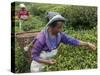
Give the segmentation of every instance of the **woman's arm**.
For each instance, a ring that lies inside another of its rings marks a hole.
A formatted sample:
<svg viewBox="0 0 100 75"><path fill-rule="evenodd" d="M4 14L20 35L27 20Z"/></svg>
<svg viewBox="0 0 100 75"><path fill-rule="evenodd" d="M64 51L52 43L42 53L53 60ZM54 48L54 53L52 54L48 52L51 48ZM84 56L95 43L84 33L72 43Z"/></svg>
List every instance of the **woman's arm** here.
<svg viewBox="0 0 100 75"><path fill-rule="evenodd" d="M74 46L78 46L80 42L79 41L79 40L66 34L62 32L61 35L61 42L65 44L73 45Z"/></svg>
<svg viewBox="0 0 100 75"><path fill-rule="evenodd" d="M91 49L96 50L96 46L93 44L89 42L85 42L77 39L69 36L64 33L62 33L61 43L62 41L64 44L68 44L76 46L79 46L91 48Z"/></svg>

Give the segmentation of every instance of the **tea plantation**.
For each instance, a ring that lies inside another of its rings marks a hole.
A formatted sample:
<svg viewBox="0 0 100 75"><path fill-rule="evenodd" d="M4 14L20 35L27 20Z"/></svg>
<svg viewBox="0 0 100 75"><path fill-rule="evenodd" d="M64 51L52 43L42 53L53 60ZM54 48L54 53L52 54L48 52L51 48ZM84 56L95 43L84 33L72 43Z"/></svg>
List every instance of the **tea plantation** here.
<svg viewBox="0 0 100 75"><path fill-rule="evenodd" d="M26 21L22 21L22 30L20 31L19 28L19 22L17 19L15 22L15 31L18 32L24 31L41 31L43 29L47 22L45 17L45 13L49 11L55 11L60 13L66 18L66 22L63 26L63 31L69 35L74 37L80 40L87 41L95 44L96 46L97 44L97 8L95 7L77 6L67 5L62 5L48 4L26 3L25 4L30 12L30 18ZM59 71L64 70L62 71L68 70L72 70L89 69L93 69L97 68L97 51L92 51L91 49L75 46L60 44L57 55L53 58L57 61L56 64L52 65L46 65L44 69L43 68L44 73L46 71ZM17 73L22 72L20 73L26 72L30 72L30 64L28 64L25 58L24 54L24 50L20 48L18 43L16 40L16 48L15 53L16 51L15 57L16 71ZM16 9L18 9L18 5L21 3L16 3Z"/></svg>

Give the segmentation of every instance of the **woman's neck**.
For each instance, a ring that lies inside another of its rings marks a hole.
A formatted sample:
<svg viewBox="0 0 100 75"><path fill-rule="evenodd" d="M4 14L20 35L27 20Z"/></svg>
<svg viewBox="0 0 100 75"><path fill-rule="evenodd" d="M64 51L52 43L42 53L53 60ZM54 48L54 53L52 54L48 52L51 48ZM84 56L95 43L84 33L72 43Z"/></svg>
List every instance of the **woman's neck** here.
<svg viewBox="0 0 100 75"><path fill-rule="evenodd" d="M51 36L56 36L56 33L51 30L53 29L48 28L48 31Z"/></svg>

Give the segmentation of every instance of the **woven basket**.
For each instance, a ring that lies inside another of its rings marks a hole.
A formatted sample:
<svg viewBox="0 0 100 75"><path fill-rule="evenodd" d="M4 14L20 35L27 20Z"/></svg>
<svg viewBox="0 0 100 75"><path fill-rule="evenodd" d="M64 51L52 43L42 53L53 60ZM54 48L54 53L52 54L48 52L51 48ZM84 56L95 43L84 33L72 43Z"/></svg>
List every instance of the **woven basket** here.
<svg viewBox="0 0 100 75"><path fill-rule="evenodd" d="M39 32L19 32L21 33L17 33L15 34L16 40L17 40L20 47L21 48L24 50L25 45L26 46L31 42L32 42ZM32 50L31 46L27 52L24 51L24 54L26 59L28 63L31 63L32 59L31 58L31 48Z"/></svg>

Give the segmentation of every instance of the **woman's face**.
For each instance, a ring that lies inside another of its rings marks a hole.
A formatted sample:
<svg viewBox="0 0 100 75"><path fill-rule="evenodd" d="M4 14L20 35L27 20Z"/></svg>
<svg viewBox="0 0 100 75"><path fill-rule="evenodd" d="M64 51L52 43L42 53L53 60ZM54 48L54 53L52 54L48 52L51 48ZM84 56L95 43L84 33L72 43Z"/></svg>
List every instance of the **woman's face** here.
<svg viewBox="0 0 100 75"><path fill-rule="evenodd" d="M57 25L53 28L52 27L52 31L56 34L59 32L61 32L63 26L63 22L59 21L55 24Z"/></svg>
<svg viewBox="0 0 100 75"><path fill-rule="evenodd" d="M22 9L21 7L21 10L25 10L24 6Z"/></svg>

